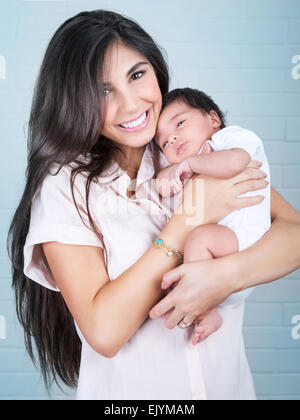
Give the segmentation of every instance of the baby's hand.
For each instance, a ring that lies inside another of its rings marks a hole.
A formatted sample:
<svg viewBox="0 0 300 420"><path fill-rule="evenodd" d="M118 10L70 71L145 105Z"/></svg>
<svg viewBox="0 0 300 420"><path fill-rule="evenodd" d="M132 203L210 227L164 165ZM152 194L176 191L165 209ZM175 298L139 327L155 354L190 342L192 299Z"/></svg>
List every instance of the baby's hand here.
<svg viewBox="0 0 300 420"><path fill-rule="evenodd" d="M188 179L192 177L193 173L190 164L188 160L184 160L176 165L173 170L172 175L173 178L176 182L176 184L181 184L182 188L184 184L184 179Z"/></svg>
<svg viewBox="0 0 300 420"><path fill-rule="evenodd" d="M176 182L176 180L169 174L170 175L163 177L165 178L157 178L156 181L156 186L157 190L162 197L170 197L182 190L182 186L181 182Z"/></svg>
<svg viewBox="0 0 300 420"><path fill-rule="evenodd" d="M160 195L164 197L169 197L182 191L184 184L184 179L188 179L193 175L193 171L192 171L189 163L187 160L176 164L174 164L162 171L158 176L156 180L156 187Z"/></svg>

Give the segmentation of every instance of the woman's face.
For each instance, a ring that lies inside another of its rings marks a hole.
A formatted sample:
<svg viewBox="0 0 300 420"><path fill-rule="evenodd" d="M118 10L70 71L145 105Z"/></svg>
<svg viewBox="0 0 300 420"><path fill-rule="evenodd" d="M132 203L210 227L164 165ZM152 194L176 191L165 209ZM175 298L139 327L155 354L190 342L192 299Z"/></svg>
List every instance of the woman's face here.
<svg viewBox="0 0 300 420"><path fill-rule="evenodd" d="M135 50L128 47L121 43L115 43L108 52L106 61L104 67L104 75L105 91L107 102L107 111L103 129L101 134L110 139L115 141L121 145L135 148L143 146L154 138L156 128L162 104L162 97L154 69L148 59Z"/></svg>

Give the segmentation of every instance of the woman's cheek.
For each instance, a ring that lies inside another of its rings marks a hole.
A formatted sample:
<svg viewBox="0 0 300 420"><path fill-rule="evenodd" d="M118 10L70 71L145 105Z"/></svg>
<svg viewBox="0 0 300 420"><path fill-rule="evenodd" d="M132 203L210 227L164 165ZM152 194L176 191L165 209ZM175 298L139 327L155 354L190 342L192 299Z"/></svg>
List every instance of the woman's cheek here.
<svg viewBox="0 0 300 420"><path fill-rule="evenodd" d="M147 84L148 85L143 87L143 94L144 98L150 102L156 103L155 104L161 109L162 101L162 95L157 81L152 81L154 82L150 82Z"/></svg>

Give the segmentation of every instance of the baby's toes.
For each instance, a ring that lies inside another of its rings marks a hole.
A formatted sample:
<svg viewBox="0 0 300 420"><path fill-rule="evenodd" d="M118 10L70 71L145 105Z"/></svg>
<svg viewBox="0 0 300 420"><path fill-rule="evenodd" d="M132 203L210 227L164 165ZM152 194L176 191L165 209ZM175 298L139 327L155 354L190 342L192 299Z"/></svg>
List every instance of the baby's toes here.
<svg viewBox="0 0 300 420"><path fill-rule="evenodd" d="M203 326L198 326L195 330L192 339L192 344L195 345L202 341L203 341L205 333L205 328L201 327Z"/></svg>
<svg viewBox="0 0 300 420"><path fill-rule="evenodd" d="M196 345L198 344L200 339L200 335L196 333L195 333L192 338L192 345Z"/></svg>

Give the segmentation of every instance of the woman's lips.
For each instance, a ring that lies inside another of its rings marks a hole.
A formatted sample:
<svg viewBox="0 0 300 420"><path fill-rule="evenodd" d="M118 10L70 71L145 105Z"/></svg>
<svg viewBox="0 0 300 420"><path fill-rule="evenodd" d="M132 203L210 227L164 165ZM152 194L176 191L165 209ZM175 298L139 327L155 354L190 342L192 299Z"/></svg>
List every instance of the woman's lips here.
<svg viewBox="0 0 300 420"><path fill-rule="evenodd" d="M146 119L139 125L135 127L126 127L128 128L123 127L120 125L118 125L118 128L128 133L131 133L140 131L147 127L148 124L150 120L152 112L152 107L147 111L146 112ZM142 113L141 115L143 115ZM133 119L132 121L134 121Z"/></svg>

